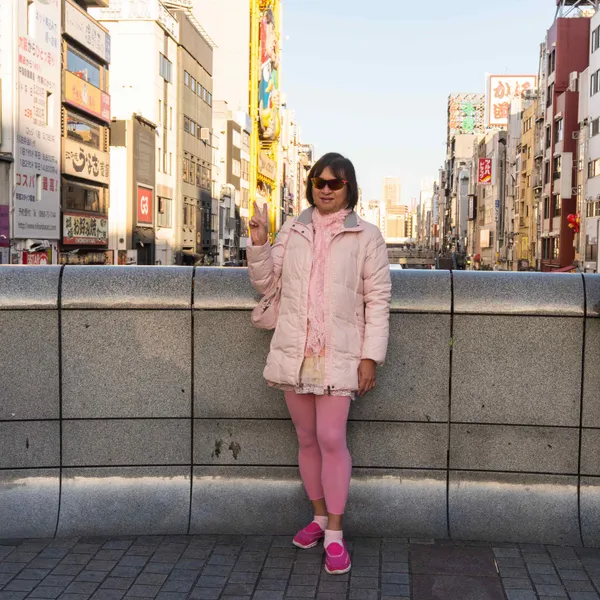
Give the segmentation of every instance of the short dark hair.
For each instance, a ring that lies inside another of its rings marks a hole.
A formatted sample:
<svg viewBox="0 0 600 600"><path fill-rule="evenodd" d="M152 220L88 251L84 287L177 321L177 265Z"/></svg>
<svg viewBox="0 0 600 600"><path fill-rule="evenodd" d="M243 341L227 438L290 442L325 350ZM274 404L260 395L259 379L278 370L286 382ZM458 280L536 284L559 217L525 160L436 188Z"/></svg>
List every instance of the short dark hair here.
<svg viewBox="0 0 600 600"><path fill-rule="evenodd" d="M328 166L336 177L347 181L347 191L348 207L353 210L358 203L359 197L358 186L355 169L352 163L349 159L338 153L331 152L324 155L315 163L309 172L306 191L306 197L309 204L314 207L312 178L319 177Z"/></svg>

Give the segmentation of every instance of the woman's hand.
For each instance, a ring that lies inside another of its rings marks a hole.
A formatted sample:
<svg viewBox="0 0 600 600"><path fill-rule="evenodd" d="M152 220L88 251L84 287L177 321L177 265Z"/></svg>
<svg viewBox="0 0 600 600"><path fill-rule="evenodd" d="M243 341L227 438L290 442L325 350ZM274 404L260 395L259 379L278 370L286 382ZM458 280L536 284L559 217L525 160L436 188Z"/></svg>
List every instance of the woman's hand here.
<svg viewBox="0 0 600 600"><path fill-rule="evenodd" d="M254 201L254 213L249 222L251 239L254 246L262 246L266 244L268 240L268 205L265 203L261 212Z"/></svg>
<svg viewBox="0 0 600 600"><path fill-rule="evenodd" d="M376 387L376 362L370 359L362 359L358 369L358 395L362 396Z"/></svg>

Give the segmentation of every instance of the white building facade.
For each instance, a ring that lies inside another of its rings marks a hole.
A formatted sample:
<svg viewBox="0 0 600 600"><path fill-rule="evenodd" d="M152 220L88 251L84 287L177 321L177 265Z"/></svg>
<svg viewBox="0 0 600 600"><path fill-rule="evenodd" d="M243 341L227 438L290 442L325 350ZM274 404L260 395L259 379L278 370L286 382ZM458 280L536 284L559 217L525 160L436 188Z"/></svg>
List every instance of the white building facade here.
<svg viewBox="0 0 600 600"><path fill-rule="evenodd" d="M34 1L22 0L3 0L0 12L0 78L2 82L0 102L1 113L0 134L0 263L31 264L56 263L60 236L61 86L61 0Z"/></svg>

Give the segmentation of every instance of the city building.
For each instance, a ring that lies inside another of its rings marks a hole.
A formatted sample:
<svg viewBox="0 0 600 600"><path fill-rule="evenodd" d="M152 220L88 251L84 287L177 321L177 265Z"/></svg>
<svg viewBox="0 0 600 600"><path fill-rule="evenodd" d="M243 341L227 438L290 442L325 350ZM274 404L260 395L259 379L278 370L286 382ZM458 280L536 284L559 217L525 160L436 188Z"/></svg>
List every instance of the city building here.
<svg viewBox="0 0 600 600"><path fill-rule="evenodd" d="M44 2L32 2L25 0L4 0L0 12L0 263L27 264L57 264L61 230L60 221L61 183L61 29L63 0L48 0Z"/></svg>
<svg viewBox="0 0 600 600"><path fill-rule="evenodd" d="M577 180L578 201L577 214L580 220L580 233L575 237L579 239L576 258L579 265L587 272L599 272L598 249L600 217L600 73L600 12L591 18L591 38L589 60L589 67L579 75L579 122L580 126L578 143Z"/></svg>
<svg viewBox="0 0 600 600"><path fill-rule="evenodd" d="M111 59L111 39L107 30L82 8L86 4L63 0L62 58L63 101L61 109L62 128L61 147L62 160L61 203L62 236L59 248L60 252L59 260L60 264L114 264L114 252L109 251L109 192L110 174L109 127L111 120L111 105L109 91L109 66Z"/></svg>
<svg viewBox="0 0 600 600"><path fill-rule="evenodd" d="M112 171L109 214L110 246L117 254L119 264L194 264L202 260L215 261L218 253L218 230L212 215L218 210L212 187L212 55L214 44L187 7L187 0L169 1L150 0L134 11L118 2L112 2L109 8L94 9L94 14L110 32L113 46L112 95L111 155Z"/></svg>
<svg viewBox="0 0 600 600"><path fill-rule="evenodd" d="M577 89L578 75L588 67L589 59L590 19L581 14L579 18L557 17L547 33L545 44L546 51L545 94L546 109L545 120L545 149L543 167L542 215L540 232L541 240L541 270L548 271L572 268L575 259L574 232L569 226L569 215L575 215L577 206L577 188L574 173L579 127L579 97ZM594 72L591 76L591 95L599 92L598 78Z"/></svg>

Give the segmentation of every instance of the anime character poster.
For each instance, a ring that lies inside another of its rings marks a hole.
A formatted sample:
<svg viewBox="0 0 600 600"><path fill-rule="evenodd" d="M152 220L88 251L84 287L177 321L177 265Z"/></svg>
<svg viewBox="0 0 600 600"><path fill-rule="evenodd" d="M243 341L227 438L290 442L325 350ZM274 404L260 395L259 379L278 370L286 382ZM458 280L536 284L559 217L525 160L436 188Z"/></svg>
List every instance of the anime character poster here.
<svg viewBox="0 0 600 600"><path fill-rule="evenodd" d="M260 21L260 66L259 89L259 131L261 139L273 141L279 138L281 125L280 120L280 94L278 77L279 73L279 47L277 26L273 12L270 8L263 11Z"/></svg>

